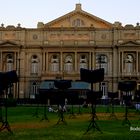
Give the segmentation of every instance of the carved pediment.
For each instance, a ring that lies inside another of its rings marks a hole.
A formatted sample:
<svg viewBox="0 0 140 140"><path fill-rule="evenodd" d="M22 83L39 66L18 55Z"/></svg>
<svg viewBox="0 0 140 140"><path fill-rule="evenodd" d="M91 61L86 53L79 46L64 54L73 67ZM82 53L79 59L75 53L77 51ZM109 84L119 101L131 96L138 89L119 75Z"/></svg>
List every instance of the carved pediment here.
<svg viewBox="0 0 140 140"><path fill-rule="evenodd" d="M10 41L6 40L8 41L4 41L0 42L0 47L10 47L8 46L15 47L19 47L20 45L14 42Z"/></svg>
<svg viewBox="0 0 140 140"><path fill-rule="evenodd" d="M102 19L84 11L81 8L81 4L76 4L76 6L75 10L69 13L54 20L50 22L45 24L44 27L86 27L103 28L112 28L113 26L112 24Z"/></svg>
<svg viewBox="0 0 140 140"><path fill-rule="evenodd" d="M128 40L130 41L126 41L119 44L119 46L140 46L140 43L137 42L132 40Z"/></svg>

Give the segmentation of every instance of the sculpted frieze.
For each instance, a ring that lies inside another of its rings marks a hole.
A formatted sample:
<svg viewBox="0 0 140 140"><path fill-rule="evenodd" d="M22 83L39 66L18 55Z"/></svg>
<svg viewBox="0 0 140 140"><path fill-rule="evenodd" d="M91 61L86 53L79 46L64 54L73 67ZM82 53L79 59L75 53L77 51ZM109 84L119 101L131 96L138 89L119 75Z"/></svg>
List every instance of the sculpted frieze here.
<svg viewBox="0 0 140 140"><path fill-rule="evenodd" d="M51 34L48 36L48 40L90 40L90 35L87 33L73 34L74 33L69 34L71 33L67 34L68 33L64 34L66 33L62 34Z"/></svg>
<svg viewBox="0 0 140 140"><path fill-rule="evenodd" d="M8 32L4 33L3 39L6 40L12 40L16 39L16 33L14 32Z"/></svg>
<svg viewBox="0 0 140 140"><path fill-rule="evenodd" d="M132 32L128 33L124 33L123 36L125 39L135 39L136 37L136 33L135 32Z"/></svg>

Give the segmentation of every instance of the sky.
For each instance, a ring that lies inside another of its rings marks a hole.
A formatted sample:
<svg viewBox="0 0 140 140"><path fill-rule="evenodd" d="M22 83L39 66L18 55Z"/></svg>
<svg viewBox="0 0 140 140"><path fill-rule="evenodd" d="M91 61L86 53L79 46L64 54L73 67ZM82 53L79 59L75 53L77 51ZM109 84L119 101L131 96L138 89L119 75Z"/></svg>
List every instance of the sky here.
<svg viewBox="0 0 140 140"><path fill-rule="evenodd" d="M83 10L91 14L107 21L111 23L113 23L116 21L120 21L124 27L127 24L132 24L135 26L137 22L140 22L140 0L0 0L0 26L3 22L4 26L12 25L17 26L18 23L20 23L22 28L23 27L30 28L35 28L37 27L37 23L40 22L46 23L51 21L70 12L74 10L77 3L81 3L82 7L82 11Z"/></svg>

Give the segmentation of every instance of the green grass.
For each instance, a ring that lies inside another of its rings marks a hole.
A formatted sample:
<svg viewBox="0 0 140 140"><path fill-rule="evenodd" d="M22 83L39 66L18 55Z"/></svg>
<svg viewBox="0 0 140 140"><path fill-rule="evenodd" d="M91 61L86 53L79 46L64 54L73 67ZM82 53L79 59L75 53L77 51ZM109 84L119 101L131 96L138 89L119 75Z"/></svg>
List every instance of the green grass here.
<svg viewBox="0 0 140 140"><path fill-rule="evenodd" d="M119 106L115 107L115 113L118 119L119 120L113 120L109 119L110 113L106 113L106 107L102 106L98 106L97 109L97 114L98 120L95 121L102 132L102 133L96 129L91 129L85 134L90 123L91 116L90 112L90 108L85 108L81 110L81 114L80 115L76 114L74 118L69 118L71 114L67 113L64 114L65 118L67 124L61 123L57 125L56 125L59 118L58 117L57 113L51 113L47 112L47 116L49 120L50 121L44 120L42 120L42 119L44 115L44 108L39 106L38 111L38 117L33 115L36 111L36 107L30 106L31 107L23 106L19 106L17 107L9 107L8 110L8 121L10 126L13 133L13 134L9 133L6 129L0 132L0 140L54 140L106 140L139 140L140 136L140 131L130 131L130 127L127 125L122 125L122 122L124 118L124 108ZM137 125L140 129L140 119L139 121L140 115L133 110L129 110L129 112L128 116L132 127L137 127ZM78 108L74 107L74 112L78 112ZM4 112L5 110L3 108L3 115L4 117Z"/></svg>

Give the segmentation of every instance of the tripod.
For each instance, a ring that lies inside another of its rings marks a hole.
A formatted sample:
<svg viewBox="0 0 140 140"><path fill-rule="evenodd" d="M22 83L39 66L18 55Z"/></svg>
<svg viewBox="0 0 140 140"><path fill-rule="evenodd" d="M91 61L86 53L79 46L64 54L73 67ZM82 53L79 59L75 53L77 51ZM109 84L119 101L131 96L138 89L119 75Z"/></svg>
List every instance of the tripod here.
<svg viewBox="0 0 140 140"><path fill-rule="evenodd" d="M57 125L61 123L61 122L65 124L67 124L65 120L64 113L64 105L59 105L58 114L59 119L58 120L56 124Z"/></svg>
<svg viewBox="0 0 140 140"><path fill-rule="evenodd" d="M10 126L7 119L7 108L8 104L7 106L8 92L8 87L10 91L9 95L11 95L11 88L13 85L14 82L15 84L18 80L18 78L15 70L12 71L11 71L4 73L0 73L0 80L1 78L0 83L0 85L1 91L5 91L5 97L6 95L5 102L5 119L6 120L2 121L2 125L0 129L1 132L2 130L6 129L10 132L12 133L11 128L10 130Z"/></svg>
<svg viewBox="0 0 140 140"><path fill-rule="evenodd" d="M44 115L42 119L41 120L41 121L45 120L49 121L48 116L47 118L46 107L46 102L44 105Z"/></svg>
<svg viewBox="0 0 140 140"><path fill-rule="evenodd" d="M73 105L72 103L71 108L70 114L71 113L69 117L70 118L75 118L76 117L73 110L75 109L73 109Z"/></svg>
<svg viewBox="0 0 140 140"><path fill-rule="evenodd" d="M114 98L112 96L111 101L111 108L112 106L110 117L109 115L109 119L113 119L117 120L117 117L114 112ZM113 92L112 94L114 94Z"/></svg>
<svg viewBox="0 0 140 140"><path fill-rule="evenodd" d="M67 124L64 117L64 113L65 109L64 111L65 107L64 109L65 105L65 101L66 95L65 90L71 87L71 80L55 80L54 83L55 87L58 88L58 92L56 98L57 96L58 106L58 116L59 118L57 124L59 124L61 122L65 124Z"/></svg>
<svg viewBox="0 0 140 140"><path fill-rule="evenodd" d="M122 125L128 124L130 127L131 124L129 120L128 119L128 115L127 117L128 111L128 106L130 102L132 99L132 93L131 92L135 90L136 86L136 81L121 81L123 82L119 82L118 87L119 90L123 91L123 97L125 101L125 117L122 123Z"/></svg>
<svg viewBox="0 0 140 140"><path fill-rule="evenodd" d="M117 116L115 115L115 113L114 113L114 103L112 103L112 109L111 109L111 114L110 114L109 119L114 119L117 120ZM114 102L113 100L112 102ZM114 100L114 99L113 99Z"/></svg>
<svg viewBox="0 0 140 140"><path fill-rule="evenodd" d="M74 105L75 103L78 99L78 94L76 92L72 93L72 92L68 94L68 98L70 102L71 106L70 114L69 118L73 118L72 119L76 118L76 116L74 112Z"/></svg>
<svg viewBox="0 0 140 140"><path fill-rule="evenodd" d="M81 80L87 82L91 84L91 90L90 99L92 99L91 103L92 102L91 110L92 108L92 117L90 123L86 132L85 133L85 134L93 128L101 132L102 133L95 120L95 117L97 117L96 114L96 101L99 96L98 97L97 93L94 93L93 90L93 83L97 83L103 81L104 79L104 69L102 68L94 70L90 70L82 68L80 70L80 74ZM94 101L94 106L93 104Z"/></svg>
<svg viewBox="0 0 140 140"><path fill-rule="evenodd" d="M2 109L2 97L0 97L0 122L3 122Z"/></svg>
<svg viewBox="0 0 140 140"><path fill-rule="evenodd" d="M33 118L35 116L37 118L39 118L38 111L39 104L37 104L35 111L33 114Z"/></svg>
<svg viewBox="0 0 140 140"><path fill-rule="evenodd" d="M0 122L3 122L2 113L2 107L0 105Z"/></svg>
<svg viewBox="0 0 140 140"><path fill-rule="evenodd" d="M101 129L100 129L95 120L96 117L98 120L96 113L96 101L97 95L94 95L94 99L92 99L91 103L92 101L91 110L92 111L91 114L92 112L91 117L92 115L90 122L90 123L85 133L85 134L91 130L92 128L97 130L98 131L102 133ZM93 89L93 84L91 84L91 89ZM92 93L90 94L94 94L93 91L93 90L91 91ZM90 98L93 98L91 95ZM95 94L97 94L96 92Z"/></svg>
<svg viewBox="0 0 140 140"><path fill-rule="evenodd" d="M7 106L8 92L6 88L5 94L6 92L5 105L5 121L2 121L2 126L0 128L0 132L5 129L6 129L11 133L13 133L11 130L10 126L7 119ZM11 91L11 85L10 87L10 93Z"/></svg>
<svg viewBox="0 0 140 140"><path fill-rule="evenodd" d="M39 114L38 116L39 112L38 114L39 104L39 94L37 94L35 95L36 103L36 108L34 114L33 112L33 116L36 116L34 117L39 118Z"/></svg>
<svg viewBox="0 0 140 140"><path fill-rule="evenodd" d="M122 125L128 124L130 127L131 124L128 118L128 103L130 100L131 96L127 96L127 94L126 92L125 99L125 113L124 117L125 117L122 123Z"/></svg>

